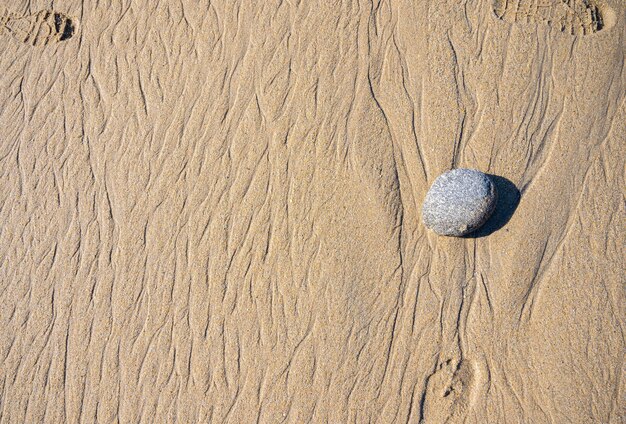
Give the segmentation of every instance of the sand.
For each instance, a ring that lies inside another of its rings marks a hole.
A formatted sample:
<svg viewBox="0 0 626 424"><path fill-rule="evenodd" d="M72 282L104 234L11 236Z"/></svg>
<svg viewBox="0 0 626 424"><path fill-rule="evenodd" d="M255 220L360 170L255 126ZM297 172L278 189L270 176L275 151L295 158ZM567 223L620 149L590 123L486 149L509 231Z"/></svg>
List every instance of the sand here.
<svg viewBox="0 0 626 424"><path fill-rule="evenodd" d="M0 423L208 423L619 423L626 419L625 304L624 288L626 92L624 2L616 0L470 1L359 0L167 0L155 1L1 0L0 15ZM438 174L455 167L473 168L498 177L507 191L489 227L470 238L441 238L423 226L420 209L426 192Z"/></svg>

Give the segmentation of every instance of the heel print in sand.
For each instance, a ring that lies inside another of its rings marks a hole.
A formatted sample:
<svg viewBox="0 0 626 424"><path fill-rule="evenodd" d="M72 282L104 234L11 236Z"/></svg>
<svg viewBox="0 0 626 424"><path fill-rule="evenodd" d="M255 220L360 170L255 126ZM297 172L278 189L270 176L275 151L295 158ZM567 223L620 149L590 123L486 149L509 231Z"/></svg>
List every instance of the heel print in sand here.
<svg viewBox="0 0 626 424"><path fill-rule="evenodd" d="M597 0L493 0L493 10L497 17L508 22L540 23L552 26L563 32L573 35L585 35L594 33L613 26L615 22L615 12L607 5Z"/></svg>
<svg viewBox="0 0 626 424"><path fill-rule="evenodd" d="M69 39L74 35L76 28L76 22L68 16L58 12L48 10L44 10L36 13L24 16L20 16L9 14L5 14L0 19L0 27L5 33L9 33L18 41L35 46L40 46L63 41Z"/></svg>

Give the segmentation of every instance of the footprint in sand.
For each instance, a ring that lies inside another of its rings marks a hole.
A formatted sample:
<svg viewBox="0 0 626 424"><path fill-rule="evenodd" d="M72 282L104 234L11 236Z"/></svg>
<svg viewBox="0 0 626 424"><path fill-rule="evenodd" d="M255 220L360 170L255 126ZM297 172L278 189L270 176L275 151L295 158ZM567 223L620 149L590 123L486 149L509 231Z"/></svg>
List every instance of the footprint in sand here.
<svg viewBox="0 0 626 424"><path fill-rule="evenodd" d="M427 387L422 404L422 423L438 423L461 422L467 414L475 398L478 377L476 364L472 361L455 358L451 358L440 363L435 371L427 380Z"/></svg>
<svg viewBox="0 0 626 424"><path fill-rule="evenodd" d="M64 14L49 10L44 10L24 16L20 16L8 13L4 13L0 18L0 29L6 31L18 41L35 46L41 46L63 41L70 39L74 35L76 28L76 21Z"/></svg>
<svg viewBox="0 0 626 424"><path fill-rule="evenodd" d="M556 28L565 33L573 35L588 35L611 27L615 24L616 16L614 11L602 0L493 0L493 10L496 16L504 21L513 23L520 22L545 24Z"/></svg>

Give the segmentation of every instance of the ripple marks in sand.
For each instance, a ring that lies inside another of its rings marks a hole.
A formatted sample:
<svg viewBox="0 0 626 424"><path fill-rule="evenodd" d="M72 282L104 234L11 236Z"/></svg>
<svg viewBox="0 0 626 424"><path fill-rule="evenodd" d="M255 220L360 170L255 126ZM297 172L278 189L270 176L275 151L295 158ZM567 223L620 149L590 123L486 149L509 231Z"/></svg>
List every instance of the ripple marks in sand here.
<svg viewBox="0 0 626 424"><path fill-rule="evenodd" d="M573 35L588 35L613 26L615 19L615 13L609 6L596 0L494 0L493 7L494 12L497 17L507 22L542 23L557 28L561 31Z"/></svg>
<svg viewBox="0 0 626 424"><path fill-rule="evenodd" d="M49 10L43 10L33 14L23 16L19 16L11 14L6 14L0 18L1 27L18 41L35 46L40 46L63 41L71 38L74 34L76 30L76 21L65 14Z"/></svg>

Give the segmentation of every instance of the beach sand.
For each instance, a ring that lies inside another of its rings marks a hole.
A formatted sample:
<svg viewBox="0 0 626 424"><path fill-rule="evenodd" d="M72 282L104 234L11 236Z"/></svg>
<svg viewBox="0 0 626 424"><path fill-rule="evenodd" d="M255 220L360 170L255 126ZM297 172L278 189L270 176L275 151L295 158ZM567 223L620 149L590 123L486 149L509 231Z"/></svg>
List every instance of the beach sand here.
<svg viewBox="0 0 626 424"><path fill-rule="evenodd" d="M156 1L0 0L0 422L5 423L210 423L619 423L626 419L625 336L626 308L624 285L626 92L624 2L616 0L425 1L397 0L186 0ZM421 207L426 191L441 172L458 167L478 169L497 178L500 202L492 221L470 238L439 237L422 224Z"/></svg>

